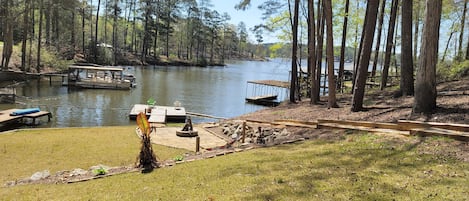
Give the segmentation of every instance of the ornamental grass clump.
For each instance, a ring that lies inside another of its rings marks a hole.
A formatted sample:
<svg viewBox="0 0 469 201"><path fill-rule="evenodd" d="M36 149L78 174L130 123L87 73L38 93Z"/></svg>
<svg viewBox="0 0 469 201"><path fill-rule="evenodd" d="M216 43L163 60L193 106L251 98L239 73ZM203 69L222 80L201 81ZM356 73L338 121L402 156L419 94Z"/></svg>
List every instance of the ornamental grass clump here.
<svg viewBox="0 0 469 201"><path fill-rule="evenodd" d="M141 144L142 144L140 152L137 163L137 167L139 168L143 168L142 172L144 173L151 172L153 169L158 167L157 160L152 148L150 136L151 130L150 126L145 114L141 112L141 113L138 114L137 119L137 123L141 133Z"/></svg>

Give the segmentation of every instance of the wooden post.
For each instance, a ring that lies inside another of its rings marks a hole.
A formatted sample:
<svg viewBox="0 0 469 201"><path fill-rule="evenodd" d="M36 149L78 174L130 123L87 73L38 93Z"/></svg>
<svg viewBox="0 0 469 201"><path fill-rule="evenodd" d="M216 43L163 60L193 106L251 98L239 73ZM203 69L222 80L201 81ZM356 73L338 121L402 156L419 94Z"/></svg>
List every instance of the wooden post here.
<svg viewBox="0 0 469 201"><path fill-rule="evenodd" d="M196 138L196 152L197 154L200 150L200 138L198 135Z"/></svg>
<svg viewBox="0 0 469 201"><path fill-rule="evenodd" d="M243 121L242 127L243 125L242 130L242 143L245 143L246 131L246 121Z"/></svg>

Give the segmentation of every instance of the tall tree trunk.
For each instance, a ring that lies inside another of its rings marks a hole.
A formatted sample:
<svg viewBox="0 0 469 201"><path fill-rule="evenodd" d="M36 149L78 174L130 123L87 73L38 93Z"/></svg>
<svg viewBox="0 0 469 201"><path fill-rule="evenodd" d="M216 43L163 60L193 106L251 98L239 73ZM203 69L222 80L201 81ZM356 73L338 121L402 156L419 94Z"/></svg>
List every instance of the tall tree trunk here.
<svg viewBox="0 0 469 201"><path fill-rule="evenodd" d="M98 53L97 49L98 39L98 35L99 19L99 15L101 0L98 0L96 15L95 24L95 36L93 42L93 48L92 46L94 57L94 61L97 62Z"/></svg>
<svg viewBox="0 0 469 201"><path fill-rule="evenodd" d="M415 91L415 97L413 107L413 113L431 113L436 107L437 92L436 87L436 67L438 59L438 46L441 14L442 4L442 0L426 0L426 6L425 21L422 38L421 53L419 61L419 66L416 79L417 79Z"/></svg>
<svg viewBox="0 0 469 201"><path fill-rule="evenodd" d="M4 24L5 28L4 33L4 44L3 49L2 60L1 65L3 66L3 70L8 70L8 68L10 60L13 50L13 34L12 18L10 9L13 7L11 0L7 0L5 1L4 10L4 16L5 14L4 20Z"/></svg>
<svg viewBox="0 0 469 201"><path fill-rule="evenodd" d="M465 59L468 60L469 60L469 38L467 43L466 50L466 54Z"/></svg>
<svg viewBox="0 0 469 201"><path fill-rule="evenodd" d="M41 65L41 44L42 34L43 16L44 12L43 11L43 0L40 0L40 6L39 23L38 34L37 51L37 65L36 67L37 73L40 73Z"/></svg>
<svg viewBox="0 0 469 201"><path fill-rule="evenodd" d="M147 8L146 10L145 8L144 19L144 28L143 33L142 50L142 54L141 52L142 59L141 57L142 63L144 63L146 62L147 51L148 47L147 48L149 33L149 20L150 20L148 8L150 5L148 1L146 2ZM135 19L134 20L135 22Z"/></svg>
<svg viewBox="0 0 469 201"><path fill-rule="evenodd" d="M440 61L443 62L446 58L447 54L451 41L453 37L456 32L454 27L456 26L456 21L453 21L453 22L450 29L451 31L451 32L446 43L446 45L442 56Z"/></svg>
<svg viewBox="0 0 469 201"><path fill-rule="evenodd" d="M57 4L53 7L54 24L53 22L54 26L53 25L54 29L53 28L54 35L54 44L56 48L56 50L60 52L60 28L59 19L60 19L59 6L61 5Z"/></svg>
<svg viewBox="0 0 469 201"><path fill-rule="evenodd" d="M166 53L165 52L166 58L169 58L169 39L170 31L171 11L169 11L168 14L168 18L166 26ZM173 9L170 6L169 10Z"/></svg>
<svg viewBox="0 0 469 201"><path fill-rule="evenodd" d="M354 58L356 62L355 61L353 71L352 90L352 95L354 92L355 84L357 83L356 81L357 73L358 75L359 61L360 61L363 48L363 44L365 33L365 28L367 24L367 19L365 16L363 27L359 45L358 52L356 52L356 58ZM361 1L357 1L357 10L358 10L360 2ZM358 36L358 23L357 25L357 29L356 33ZM357 42L357 38L356 37L355 42Z"/></svg>
<svg viewBox="0 0 469 201"><path fill-rule="evenodd" d="M382 29L384 18L385 7L386 3L385 0L381 1L381 7L379 12L378 27L378 31L376 47L375 49L373 63L371 75L371 78L374 79L376 74L377 67L379 55L379 53L381 42Z"/></svg>
<svg viewBox="0 0 469 201"><path fill-rule="evenodd" d="M118 6L118 0L114 0L114 8L113 25L112 41L113 45L113 65L116 65L117 63L117 58L116 56L119 48L118 47L118 38L117 31L118 26L117 22L118 12L119 7Z"/></svg>
<svg viewBox="0 0 469 201"><path fill-rule="evenodd" d="M131 48L132 52L136 52L137 48L136 50L136 0L133 0L133 13L132 11L133 15L132 26L131 43Z"/></svg>
<svg viewBox="0 0 469 201"><path fill-rule="evenodd" d="M71 19L72 23L71 26L72 27L71 31L71 35L70 44L72 47L73 52L75 53L76 43L76 28L75 30L76 16L75 9L71 9L71 15L72 21Z"/></svg>
<svg viewBox="0 0 469 201"><path fill-rule="evenodd" d="M382 76L381 85L380 89L382 90L386 87L389 70L390 63L391 59L391 53L393 45L394 32L396 21L398 5L398 0L392 0L391 14L390 19L387 38L385 56L384 63L382 71Z"/></svg>
<svg viewBox="0 0 469 201"><path fill-rule="evenodd" d="M26 67L27 43L29 28L29 15L30 0L25 0L25 5L23 17L23 36L22 40L21 57L21 69L24 73L26 68Z"/></svg>
<svg viewBox="0 0 469 201"><path fill-rule="evenodd" d="M466 17L467 10L467 6L468 0L464 0L464 7L461 22L461 29L459 39L458 50L458 54L457 58L460 62L461 61L463 57L463 53L462 49L463 43L464 33ZM469 44L469 41L468 42Z"/></svg>
<svg viewBox="0 0 469 201"><path fill-rule="evenodd" d="M363 49L362 54L360 58L355 87L353 90L354 91L352 101L352 106L351 110L354 112L362 111L367 75L368 77L368 68L370 60L376 25L377 16L378 12L379 2L375 0L368 0L367 6L366 19L366 23L363 42Z"/></svg>
<svg viewBox="0 0 469 201"><path fill-rule="evenodd" d="M400 87L400 94L404 96L410 95L414 95L414 73L412 49L412 30L413 0L403 0L402 3L402 17L401 21L402 25L401 30L402 39L401 50L401 66Z"/></svg>
<svg viewBox="0 0 469 201"><path fill-rule="evenodd" d="M414 62L417 61L418 49L419 30L420 20L420 11L421 7L420 5L421 0L417 0L416 3L416 11L414 21L415 19L414 26L414 39L413 43L414 47L413 54L413 60Z"/></svg>
<svg viewBox="0 0 469 201"><path fill-rule="evenodd" d="M317 69L316 76L316 83L314 86L317 93L318 94L314 94L314 98L315 97L317 102L321 101L320 100L320 85L322 69L323 51L324 34L325 24L325 20L323 11L322 6L322 1L324 0L319 0L318 2L317 11L318 15L317 24L318 29L317 30L318 34L317 35L317 49L316 47L317 54L316 58L317 60L316 71Z"/></svg>
<svg viewBox="0 0 469 201"><path fill-rule="evenodd" d="M320 92L315 91L318 88L314 87L317 85L316 74L316 67L317 69L316 60L316 50L315 46L316 40L316 29L315 25L314 8L314 0L308 0L308 72L310 76L310 96L311 98L310 103L313 104L317 104L317 100L318 98L314 96Z"/></svg>
<svg viewBox="0 0 469 201"><path fill-rule="evenodd" d="M45 19L45 45L48 46L50 45L51 38L50 34L51 26L51 9L53 2L52 2L49 0L45 0L45 5L46 9L42 11L45 13L43 14Z"/></svg>
<svg viewBox="0 0 469 201"><path fill-rule="evenodd" d="M331 0L325 0L324 3L325 16L326 20L327 29L326 52L327 56L328 76L328 108L337 108L338 106L336 100L336 84L334 72L334 52L333 47L334 49L333 39L332 10L332 4Z"/></svg>
<svg viewBox="0 0 469 201"><path fill-rule="evenodd" d="M94 14L93 13L93 0L90 0L90 10L89 17L90 31L90 35L89 40L92 40L94 38L93 33L93 24L95 23L92 23L93 19L92 19ZM91 51L94 49L89 50Z"/></svg>
<svg viewBox="0 0 469 201"><path fill-rule="evenodd" d="M128 5L129 7L127 12L127 8L126 10L127 14L126 12L125 19L126 19L125 22L126 28L125 26L124 37L124 48L128 49L127 44L128 33L130 18L130 14L132 10L132 1L126 2L130 5ZM106 1L107 3L107 0ZM106 38L105 39L106 41Z"/></svg>
<svg viewBox="0 0 469 201"><path fill-rule="evenodd" d="M342 38L341 45L339 66L338 79L338 87L341 92L342 92L344 79L343 80L344 73L345 53L346 46L347 30L348 25L349 5L349 0L346 0L345 5L345 12L343 25L342 32Z"/></svg>
<svg viewBox="0 0 469 201"><path fill-rule="evenodd" d="M299 10L299 8L300 0L295 0L294 6L293 27L292 26L293 32L292 53L291 73L290 94L290 101L291 103L295 103L297 99L297 77L298 74L297 69L297 63L298 33Z"/></svg>
<svg viewBox="0 0 469 201"><path fill-rule="evenodd" d="M398 42L398 33L397 31L393 31L395 32L394 38L394 42L392 44L392 52L391 56L392 60L391 63L392 65L390 66L394 66L394 71L395 69L394 75L398 77L400 76L398 69L396 53L396 45ZM394 30L399 30L399 15L400 17L399 8L399 2L398 4L396 16L398 18L396 19L395 28Z"/></svg>
<svg viewBox="0 0 469 201"><path fill-rule="evenodd" d="M107 44L108 42L108 37L107 39L108 34L107 27L108 18L109 8L108 0L105 0L105 4L104 7L105 5L104 18L104 39L101 39Z"/></svg>
<svg viewBox="0 0 469 201"><path fill-rule="evenodd" d="M83 1L82 8L82 28L81 26L82 30L82 50L84 54L85 52L85 20L86 16L85 9L86 5L85 1Z"/></svg>
<svg viewBox="0 0 469 201"><path fill-rule="evenodd" d="M28 71L29 72L32 65L33 56L32 51L33 43L33 39L35 34L35 30L32 28L30 29L31 33L31 37L29 37L29 42L28 63L26 71ZM30 21L31 27L35 27L35 7L33 2L31 0L30 3L30 7L31 5L30 14L31 18Z"/></svg>

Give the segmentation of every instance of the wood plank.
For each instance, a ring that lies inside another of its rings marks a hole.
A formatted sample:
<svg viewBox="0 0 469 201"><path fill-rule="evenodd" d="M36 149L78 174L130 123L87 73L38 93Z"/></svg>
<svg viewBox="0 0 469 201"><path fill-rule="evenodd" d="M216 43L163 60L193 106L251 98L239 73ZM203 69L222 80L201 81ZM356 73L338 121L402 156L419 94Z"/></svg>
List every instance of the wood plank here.
<svg viewBox="0 0 469 201"><path fill-rule="evenodd" d="M319 123L316 121L317 122L309 121L302 121L298 120L282 119L277 119L279 120L274 120L274 122L283 123L291 123L300 124L311 125L315 125L315 126Z"/></svg>
<svg viewBox="0 0 469 201"><path fill-rule="evenodd" d="M393 129L379 128L374 128L363 126L349 125L334 123L321 123L316 126L320 129L346 129L362 131L370 132L375 133L394 134L407 136L410 134L409 131L402 131Z"/></svg>
<svg viewBox="0 0 469 201"><path fill-rule="evenodd" d="M465 132L450 130L438 128L432 128L428 127L430 128L417 128L411 129L410 133L411 135L426 136L436 136L447 137L458 140L465 141L469 141L469 132Z"/></svg>
<svg viewBox="0 0 469 201"><path fill-rule="evenodd" d="M225 120L227 119L223 117L219 117L206 114L191 112L186 112L187 115L199 117L207 118L216 119Z"/></svg>
<svg viewBox="0 0 469 201"><path fill-rule="evenodd" d="M5 123L21 119L22 118L21 114L20 116L10 116L11 113L19 109L10 109L6 110L0 111L0 123Z"/></svg>
<svg viewBox="0 0 469 201"><path fill-rule="evenodd" d="M52 114L51 113L47 111L40 111L38 112L32 113L24 115L22 116L29 118L35 118L44 116L48 116Z"/></svg>
<svg viewBox="0 0 469 201"><path fill-rule="evenodd" d="M318 127L315 125L303 124L299 123L287 122L274 122L264 121L248 119L248 120L245 121L253 123L267 124L279 126L284 126L297 127L308 128L312 128L316 129Z"/></svg>
<svg viewBox="0 0 469 201"><path fill-rule="evenodd" d="M290 84L289 82L274 80L257 80L255 81L248 81L248 83L263 85L270 86L278 87L283 88L289 88Z"/></svg>
<svg viewBox="0 0 469 201"><path fill-rule="evenodd" d="M406 130L410 130L418 128L427 128L431 127L436 128L451 130L465 132L469 132L469 125L465 124L455 124L449 123L429 122L411 121L407 120L399 120L398 123L401 128Z"/></svg>
<svg viewBox="0 0 469 201"><path fill-rule="evenodd" d="M358 126L371 128L390 129L399 130L403 130L398 124L390 123L373 122L365 121L357 121L339 120L319 119L318 120L318 125L328 123L340 124L345 125Z"/></svg>

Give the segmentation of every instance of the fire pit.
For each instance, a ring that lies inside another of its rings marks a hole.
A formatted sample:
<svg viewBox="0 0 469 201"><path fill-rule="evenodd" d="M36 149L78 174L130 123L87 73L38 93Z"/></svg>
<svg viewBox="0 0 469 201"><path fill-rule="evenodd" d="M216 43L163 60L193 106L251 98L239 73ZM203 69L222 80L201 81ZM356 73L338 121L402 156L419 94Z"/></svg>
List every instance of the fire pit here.
<svg viewBox="0 0 469 201"><path fill-rule="evenodd" d="M176 135L180 137L194 137L198 136L198 131L193 129L192 121L191 121L190 117L187 117L185 125L182 130L180 130L176 131Z"/></svg>

